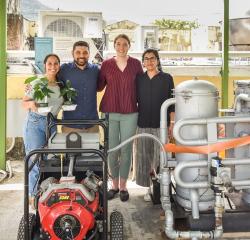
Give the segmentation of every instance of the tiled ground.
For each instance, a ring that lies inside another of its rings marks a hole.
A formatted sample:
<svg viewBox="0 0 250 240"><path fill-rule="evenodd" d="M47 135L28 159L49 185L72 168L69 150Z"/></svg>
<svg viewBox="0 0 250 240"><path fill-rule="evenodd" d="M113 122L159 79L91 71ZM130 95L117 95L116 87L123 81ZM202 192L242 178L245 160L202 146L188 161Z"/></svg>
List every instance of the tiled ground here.
<svg viewBox="0 0 250 240"><path fill-rule="evenodd" d="M147 189L138 187L132 182L129 183L130 200L127 202L121 202L119 198L109 201L109 213L114 209L121 211L124 217L124 240L162 240L167 238L161 237L161 230L163 227L164 222L159 219L160 209L160 205L154 205L150 202L144 202L143 197ZM14 173L14 177L0 185L0 240L15 240L20 219L23 213L23 198L22 183L23 179L22 166L22 161L12 162ZM223 235L223 239L246 239L250 240L250 233L228 233Z"/></svg>
<svg viewBox="0 0 250 240"><path fill-rule="evenodd" d="M110 213L114 208L118 210L123 214L124 220L124 227L125 239L132 240L132 239L141 240L151 240L162 239L160 229L162 229L161 225L164 223L159 219L160 213L160 205L154 205L150 202L145 202L143 199L144 193L145 195L146 190L145 188L141 188L130 182L129 186L130 198L128 202L121 202L119 197L110 201L109 202L109 209Z"/></svg>

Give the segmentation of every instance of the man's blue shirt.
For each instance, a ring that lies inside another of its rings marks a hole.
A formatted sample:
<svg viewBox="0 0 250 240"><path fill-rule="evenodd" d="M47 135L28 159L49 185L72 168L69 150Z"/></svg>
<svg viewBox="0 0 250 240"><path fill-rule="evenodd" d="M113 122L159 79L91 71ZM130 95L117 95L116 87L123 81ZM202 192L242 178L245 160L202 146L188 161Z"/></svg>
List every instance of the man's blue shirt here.
<svg viewBox="0 0 250 240"><path fill-rule="evenodd" d="M72 63L66 63L61 66L58 76L58 80L63 82L65 84L67 80L70 80L72 87L77 90L77 97L75 98L75 102L77 106L75 111L67 111L63 112L63 119L71 120L74 119L81 120L79 119L89 120L94 119L98 119L97 106L97 82L98 78L99 70L98 66L93 64L88 63L83 70L77 67L75 63L71 62ZM83 127L77 126L81 128Z"/></svg>

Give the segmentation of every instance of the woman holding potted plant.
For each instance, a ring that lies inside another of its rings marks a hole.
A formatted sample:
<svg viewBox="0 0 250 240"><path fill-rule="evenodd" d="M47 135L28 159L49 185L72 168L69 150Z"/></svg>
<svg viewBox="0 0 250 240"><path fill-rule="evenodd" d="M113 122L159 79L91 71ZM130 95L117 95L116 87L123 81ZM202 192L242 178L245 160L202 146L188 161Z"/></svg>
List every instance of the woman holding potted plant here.
<svg viewBox="0 0 250 240"><path fill-rule="evenodd" d="M47 123L46 118L47 112L43 111L40 111L40 107L49 107L51 112L56 117L63 103L63 98L60 93L60 87L57 81L57 74L60 68L60 60L58 56L54 54L50 54L45 57L44 62L45 76L42 78L33 77L26 80L25 83L29 83L28 87L25 88L25 95L23 98L23 106L28 112L27 118L24 127L24 140L25 150L26 154L27 154L34 149L40 148L44 146L46 142L46 127ZM33 200L37 190L37 183L39 175L39 169L37 165L35 165L29 174L29 189L30 203Z"/></svg>

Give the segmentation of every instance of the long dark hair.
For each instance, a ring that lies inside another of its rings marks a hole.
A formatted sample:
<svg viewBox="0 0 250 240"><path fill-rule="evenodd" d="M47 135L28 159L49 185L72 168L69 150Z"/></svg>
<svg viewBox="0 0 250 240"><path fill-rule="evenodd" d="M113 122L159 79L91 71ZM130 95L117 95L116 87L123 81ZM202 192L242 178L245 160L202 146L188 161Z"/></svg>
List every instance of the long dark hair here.
<svg viewBox="0 0 250 240"><path fill-rule="evenodd" d="M59 66L60 64L60 59L58 55L53 53L49 53L51 54L46 55L44 59L44 64L46 64L46 61L47 63L49 57L54 57L58 60ZM64 83L60 81L58 81L58 74L57 72L56 78L56 82L57 84L60 88L61 90L64 86Z"/></svg>
<svg viewBox="0 0 250 240"><path fill-rule="evenodd" d="M151 48L149 48L145 50L142 55L142 63L144 60L145 54L152 53L153 53L157 60L158 64L157 66L159 71L162 71L162 68L159 55L158 50Z"/></svg>
<svg viewBox="0 0 250 240"><path fill-rule="evenodd" d="M49 53L51 54L46 55L44 59L44 63L45 65L49 57L55 57L58 61L60 65L60 60L59 56L53 53Z"/></svg>

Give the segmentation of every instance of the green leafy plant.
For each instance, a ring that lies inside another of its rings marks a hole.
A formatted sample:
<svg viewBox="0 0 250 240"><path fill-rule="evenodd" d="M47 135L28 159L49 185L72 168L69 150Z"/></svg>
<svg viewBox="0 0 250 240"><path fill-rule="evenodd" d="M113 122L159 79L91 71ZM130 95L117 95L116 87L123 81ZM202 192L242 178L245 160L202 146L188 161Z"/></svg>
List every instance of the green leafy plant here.
<svg viewBox="0 0 250 240"><path fill-rule="evenodd" d="M155 25L162 29L180 30L188 30L195 29L199 27L199 24L195 21L176 20L168 19L167 19L164 18L159 20L159 19L154 21L154 25Z"/></svg>
<svg viewBox="0 0 250 240"><path fill-rule="evenodd" d="M48 88L48 82L47 78L43 77L42 78L38 78L35 76L28 78L25 80L25 84L29 84L33 81L38 79L37 83L35 83L33 87L34 91L34 95L33 96L34 100L38 103L40 107L46 107L48 106L48 102L47 98L51 96L49 95L54 92Z"/></svg>
<svg viewBox="0 0 250 240"><path fill-rule="evenodd" d="M34 76L27 78L24 83L26 84L30 84L33 80L37 79L37 76Z"/></svg>
<svg viewBox="0 0 250 240"><path fill-rule="evenodd" d="M71 86L71 82L68 80L67 80L65 85L64 88L61 89L61 97L62 95L65 101L64 104L67 105L72 105L73 103L74 98L77 96L77 92L76 89Z"/></svg>

